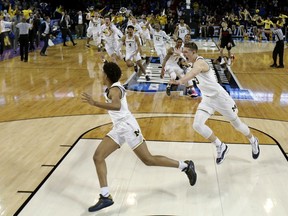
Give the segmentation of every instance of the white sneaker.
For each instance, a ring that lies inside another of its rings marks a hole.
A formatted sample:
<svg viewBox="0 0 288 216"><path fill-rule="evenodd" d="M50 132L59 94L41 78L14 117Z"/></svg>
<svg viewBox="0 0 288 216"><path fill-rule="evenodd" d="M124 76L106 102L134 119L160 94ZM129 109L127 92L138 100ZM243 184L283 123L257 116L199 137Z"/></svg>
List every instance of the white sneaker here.
<svg viewBox="0 0 288 216"><path fill-rule="evenodd" d="M226 144L222 143L221 145L216 147L217 153L216 164L218 164L218 165L222 163L224 160L229 150L228 146Z"/></svg>
<svg viewBox="0 0 288 216"><path fill-rule="evenodd" d="M259 141L258 138L255 137L255 139L254 143L251 143L252 149L252 155L253 159L257 159L259 157L260 153Z"/></svg>
<svg viewBox="0 0 288 216"><path fill-rule="evenodd" d="M187 91L187 95L193 98L198 97L198 94L194 88L188 88Z"/></svg>
<svg viewBox="0 0 288 216"><path fill-rule="evenodd" d="M220 65L225 64L225 62L224 58L221 58L221 60Z"/></svg>
<svg viewBox="0 0 288 216"><path fill-rule="evenodd" d="M231 64L231 59L229 57L227 62L228 66L232 65Z"/></svg>

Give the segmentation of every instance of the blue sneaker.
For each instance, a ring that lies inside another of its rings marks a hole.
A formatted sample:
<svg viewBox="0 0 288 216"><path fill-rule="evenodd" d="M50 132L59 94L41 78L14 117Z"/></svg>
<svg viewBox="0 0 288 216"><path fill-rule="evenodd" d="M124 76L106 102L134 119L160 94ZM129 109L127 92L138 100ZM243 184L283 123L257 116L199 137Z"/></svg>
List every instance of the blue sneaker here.
<svg viewBox="0 0 288 216"><path fill-rule="evenodd" d="M195 184L197 180L197 173L195 172L195 168L194 164L192 160L188 161L189 160L185 161L184 161L188 166L181 171L184 172L185 172L189 180L191 186L195 185Z"/></svg>
<svg viewBox="0 0 288 216"><path fill-rule="evenodd" d="M229 150L227 145L223 143L218 147L217 148L217 155L216 162L218 165L222 163L224 160Z"/></svg>
<svg viewBox="0 0 288 216"><path fill-rule="evenodd" d="M100 197L98 202L93 206L89 207L88 211L91 212L93 212L98 211L102 209L110 206L114 204L114 202L111 195L110 195L107 197L105 197L100 194Z"/></svg>

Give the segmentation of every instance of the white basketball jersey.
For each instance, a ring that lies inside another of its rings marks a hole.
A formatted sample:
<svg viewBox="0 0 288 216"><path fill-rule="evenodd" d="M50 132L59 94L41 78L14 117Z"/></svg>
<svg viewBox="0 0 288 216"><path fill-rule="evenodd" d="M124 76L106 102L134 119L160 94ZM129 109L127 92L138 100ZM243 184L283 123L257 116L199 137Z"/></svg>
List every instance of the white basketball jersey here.
<svg viewBox="0 0 288 216"><path fill-rule="evenodd" d="M196 76L197 88L198 86L200 90L203 95L210 97L217 95L223 88L218 82L217 78L214 72L209 65L209 70L206 72L202 72ZM196 59L196 61L200 59L204 60L204 58L200 56L199 55Z"/></svg>
<svg viewBox="0 0 288 216"><path fill-rule="evenodd" d="M101 20L102 19L98 18L93 17L89 22L89 26L87 27L93 28L98 31L102 30L101 29Z"/></svg>
<svg viewBox="0 0 288 216"><path fill-rule="evenodd" d="M137 46L136 39L135 41L135 37L134 34L132 38L128 38L128 36L127 34L125 41L126 48L126 52L132 53L136 51L138 47Z"/></svg>
<svg viewBox="0 0 288 216"><path fill-rule="evenodd" d="M188 30L185 23L184 26L181 26L179 23L178 28L178 37L182 39L184 42L184 38L186 34L188 34L189 31Z"/></svg>
<svg viewBox="0 0 288 216"><path fill-rule="evenodd" d="M112 101L108 98L109 90L112 88L118 88L121 90L122 94L121 103L121 107L119 111L112 110L108 110L108 114L109 114L113 123L114 124L118 122L131 115L131 113L128 107L126 96L126 92L124 88L120 83L121 82L115 82L117 83L113 83L111 87L106 91L104 95L106 100L106 103L111 103Z"/></svg>
<svg viewBox="0 0 288 216"><path fill-rule="evenodd" d="M166 63L166 64L170 65L174 65L178 63L178 62L181 57L182 52L183 48L181 47L177 49L178 48L174 47L173 53L169 58Z"/></svg>
<svg viewBox="0 0 288 216"><path fill-rule="evenodd" d="M161 31L155 31L154 29L153 34L153 40L154 46L165 46L165 43L164 38L168 39L168 37L164 31L160 30Z"/></svg>
<svg viewBox="0 0 288 216"><path fill-rule="evenodd" d="M112 25L108 26L105 24L104 23L101 27L102 36L103 38L107 43L111 45L114 44L115 41L119 39L118 37L117 39L118 35L118 34L120 30L117 29L115 25L111 24ZM120 37L124 36L122 35L124 34L120 35Z"/></svg>

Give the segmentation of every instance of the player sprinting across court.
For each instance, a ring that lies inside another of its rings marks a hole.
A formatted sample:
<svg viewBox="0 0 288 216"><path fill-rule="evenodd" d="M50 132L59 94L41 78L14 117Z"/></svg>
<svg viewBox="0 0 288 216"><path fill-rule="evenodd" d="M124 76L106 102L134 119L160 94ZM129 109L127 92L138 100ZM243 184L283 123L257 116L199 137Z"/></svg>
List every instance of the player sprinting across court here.
<svg viewBox="0 0 288 216"><path fill-rule="evenodd" d="M185 35L189 34L191 33L191 29L186 23L185 25L184 18L182 17L180 17L180 22L176 27L174 34L174 39L177 40L177 38L181 38L184 42Z"/></svg>
<svg viewBox="0 0 288 216"><path fill-rule="evenodd" d="M96 47L97 45L100 50L101 46L101 29L102 21L98 12L95 12L93 16L91 16L87 30L87 40L86 45L89 49L90 48L90 44L89 44L92 39L96 42Z"/></svg>
<svg viewBox="0 0 288 216"><path fill-rule="evenodd" d="M148 46L151 52L152 49L153 51L153 46L152 44L150 32L146 25L143 25L141 26L142 30L142 35L143 45L145 46L149 45Z"/></svg>
<svg viewBox="0 0 288 216"><path fill-rule="evenodd" d="M152 28L148 22L147 24L149 29L151 33L152 34L154 47L158 57L160 58L160 64L162 64L165 57L167 53L166 46L166 41L169 41L170 39L170 38L166 33L166 32L160 29L160 25L158 22L154 24L154 28Z"/></svg>
<svg viewBox="0 0 288 216"><path fill-rule="evenodd" d="M161 78L163 78L165 73L165 72L169 74L171 80L176 80L177 77L180 78L184 76L184 70L180 67L178 63L181 58L185 59L182 52L183 50L182 43L183 45L183 41L180 37L176 41L176 43L175 47L173 47L169 48L166 56L162 64L161 74ZM193 82L194 81L190 80L187 83L187 88L192 91L193 89L194 93L194 97L198 96L193 86ZM171 86L168 82L168 84L166 88L166 93L169 97L171 94Z"/></svg>
<svg viewBox="0 0 288 216"><path fill-rule="evenodd" d="M104 138L95 151L93 158L97 173L101 191L99 201L88 209L91 212L97 211L106 207L111 206L114 202L111 195L110 195L107 178L107 168L105 160L109 155L121 147L126 142L131 148L140 160L147 166L157 166L178 168L187 174L191 187L196 183L197 177L195 170L194 164L191 160L187 161L178 161L159 155L151 155L141 131L141 130L135 118L129 110L126 98L126 93L124 87L120 84L119 80L122 74L121 70L117 64L112 62L105 62L103 68L104 75L103 80L104 84L108 87L105 93L106 103L94 101L90 95L86 93L82 93L82 100L91 105L108 110L110 116L113 123L113 128Z"/></svg>
<svg viewBox="0 0 288 216"><path fill-rule="evenodd" d="M216 145L217 153L216 163L221 164L227 155L228 147L225 143L221 142L218 137L216 137L212 130L204 123L213 115L215 111L219 112L222 115L227 118L235 129L240 132L248 138L252 147L252 155L253 159L257 159L259 157L260 151L258 140L251 132L247 125L242 122L238 116L238 110L234 100L230 96L218 82L212 70L203 57L197 55L198 47L194 42L185 43L183 53L189 62L193 63L193 66L185 76L178 80L170 81L171 84L182 85L196 76L197 81L197 85L202 94L202 99L197 109L193 125L194 130L212 143Z"/></svg>
<svg viewBox="0 0 288 216"><path fill-rule="evenodd" d="M126 49L125 61L127 66L130 67L134 66L134 62L136 62L136 68L137 66L140 68L140 72L144 74L145 76L146 81L148 81L151 79L150 78L146 73L145 69L141 61L142 50L141 47L140 40L138 36L134 34L134 26L130 25L127 28L127 34L122 37L120 45L121 45L124 43L125 43Z"/></svg>
<svg viewBox="0 0 288 216"><path fill-rule="evenodd" d="M104 17L104 24L102 24L101 29L101 36L105 45L105 49L107 53L112 59L113 62L116 62L117 60L122 58L119 45L119 39L123 37L123 33L112 23L111 24L111 19L108 15Z"/></svg>

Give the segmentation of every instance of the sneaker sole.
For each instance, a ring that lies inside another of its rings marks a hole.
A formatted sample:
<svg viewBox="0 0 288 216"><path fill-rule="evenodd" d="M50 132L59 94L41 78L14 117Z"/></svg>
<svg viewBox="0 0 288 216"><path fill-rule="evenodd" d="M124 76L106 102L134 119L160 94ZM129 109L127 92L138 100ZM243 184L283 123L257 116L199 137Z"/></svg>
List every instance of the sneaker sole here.
<svg viewBox="0 0 288 216"><path fill-rule="evenodd" d="M193 186L196 184L197 178L197 174L195 170L195 166L193 161L191 160L189 161L185 161L185 162L188 166L183 170L181 171L185 171L185 173L187 176L189 180L190 185ZM189 174L187 174L187 171L191 169L192 171L192 175L194 175L190 177L194 179L190 179Z"/></svg>
<svg viewBox="0 0 288 216"><path fill-rule="evenodd" d="M224 152L223 159L219 162L218 163L216 162L217 165L220 165L222 162L223 164L223 162L225 159L229 151L229 149L228 145L226 145L227 147L225 151Z"/></svg>
<svg viewBox="0 0 288 216"><path fill-rule="evenodd" d="M195 177L193 182L190 182L190 185L193 186L196 184L197 180L197 174L195 170L195 166L193 160L192 163L191 163L193 167L193 172Z"/></svg>
<svg viewBox="0 0 288 216"><path fill-rule="evenodd" d="M166 95L169 96L171 95L171 86L169 90L166 88Z"/></svg>
<svg viewBox="0 0 288 216"><path fill-rule="evenodd" d="M260 148L258 144L258 153L256 154L255 155L252 151L252 156L254 160L255 158L255 160L259 157L260 153Z"/></svg>
<svg viewBox="0 0 288 216"><path fill-rule="evenodd" d="M87 210L90 212L95 212L108 207L114 204L114 201L112 201L112 202L104 204L101 204L103 205L96 207L98 208L94 207L96 208L91 207Z"/></svg>

